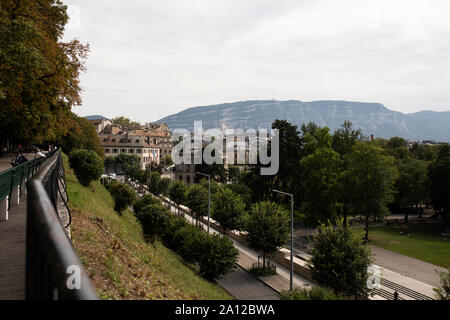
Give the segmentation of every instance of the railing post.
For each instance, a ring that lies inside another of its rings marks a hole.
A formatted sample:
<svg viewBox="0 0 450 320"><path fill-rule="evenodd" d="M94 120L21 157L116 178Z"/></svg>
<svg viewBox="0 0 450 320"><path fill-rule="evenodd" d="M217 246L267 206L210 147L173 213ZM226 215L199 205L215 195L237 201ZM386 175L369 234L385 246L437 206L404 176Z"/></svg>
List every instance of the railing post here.
<svg viewBox="0 0 450 320"><path fill-rule="evenodd" d="M7 197L6 197L1 200L0 201L0 221L7 221L8 219L8 202Z"/></svg>
<svg viewBox="0 0 450 320"><path fill-rule="evenodd" d="M12 174L10 188L8 198L8 204L7 209L9 212L11 205L11 201L12 193L13 189L14 181L16 170L14 169Z"/></svg>

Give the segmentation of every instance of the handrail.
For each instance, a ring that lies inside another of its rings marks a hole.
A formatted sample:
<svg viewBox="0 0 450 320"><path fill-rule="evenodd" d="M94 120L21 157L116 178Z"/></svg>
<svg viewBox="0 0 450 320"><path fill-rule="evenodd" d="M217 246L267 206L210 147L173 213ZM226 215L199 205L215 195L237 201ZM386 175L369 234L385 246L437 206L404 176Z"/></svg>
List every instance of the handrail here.
<svg viewBox="0 0 450 320"><path fill-rule="evenodd" d="M56 211L56 204L58 184L58 168L62 165L61 152L57 151L42 167L27 184L27 242L26 265L26 298L36 300L64 299L83 300L96 300L97 296L87 274L83 268L63 227Z"/></svg>

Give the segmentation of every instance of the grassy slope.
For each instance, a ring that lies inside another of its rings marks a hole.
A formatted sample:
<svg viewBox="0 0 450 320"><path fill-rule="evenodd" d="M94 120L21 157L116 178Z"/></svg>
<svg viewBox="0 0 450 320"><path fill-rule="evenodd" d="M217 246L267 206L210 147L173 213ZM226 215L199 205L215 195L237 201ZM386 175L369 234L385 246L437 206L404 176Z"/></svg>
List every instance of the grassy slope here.
<svg viewBox="0 0 450 320"><path fill-rule="evenodd" d="M391 226L379 227L370 231L369 234L370 243L377 246L437 265L444 267L450 267L450 239L445 240L440 234L442 227L438 224L409 224L409 236L399 234L402 229L400 226Z"/></svg>
<svg viewBox="0 0 450 320"><path fill-rule="evenodd" d="M98 182L92 183L91 187L87 188L80 185L68 165L67 159L64 155L69 201L73 216L72 229L73 244L82 262L87 270L100 297L104 299L227 299L231 298L221 287L205 280L199 276L178 256L160 243L156 243L155 247L146 243L143 237L141 227L129 209L120 216L113 211L113 201L108 191Z"/></svg>

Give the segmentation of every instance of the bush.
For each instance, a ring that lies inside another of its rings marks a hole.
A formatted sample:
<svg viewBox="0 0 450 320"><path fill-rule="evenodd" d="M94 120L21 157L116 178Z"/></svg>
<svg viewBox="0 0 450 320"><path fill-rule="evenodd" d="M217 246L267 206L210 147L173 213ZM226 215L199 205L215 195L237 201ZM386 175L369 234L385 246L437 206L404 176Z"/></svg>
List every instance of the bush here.
<svg viewBox="0 0 450 320"><path fill-rule="evenodd" d="M281 300L343 300L343 297L336 295L333 291L323 287L315 286L310 289L302 288L297 288L292 291L285 291L281 292L280 297Z"/></svg>
<svg viewBox="0 0 450 320"><path fill-rule="evenodd" d="M128 207L126 206L132 205L134 201L136 196L136 192L131 188L125 184L123 183L110 183L109 188L110 192L115 202L115 207L114 209L120 214L122 214L120 213Z"/></svg>
<svg viewBox="0 0 450 320"><path fill-rule="evenodd" d="M161 203L159 199L156 198L151 195L144 195L143 197L135 201L133 205L133 209L135 213L136 214L138 214L145 206L159 204Z"/></svg>
<svg viewBox="0 0 450 320"><path fill-rule="evenodd" d="M162 204L156 203L158 204L153 204L147 205L137 212L135 214L138 220L142 226L145 236L153 243L158 235L161 237L165 234L169 221L169 217L170 213Z"/></svg>
<svg viewBox="0 0 450 320"><path fill-rule="evenodd" d="M169 178L161 178L160 183L160 193L164 195L166 195L168 194L168 190L171 182Z"/></svg>
<svg viewBox="0 0 450 320"><path fill-rule="evenodd" d="M103 172L103 162L99 155L92 151L88 150L78 150L70 153L69 162L70 166L74 171L77 178L81 184L85 186L89 186L92 181L98 180Z"/></svg>
<svg viewBox="0 0 450 320"><path fill-rule="evenodd" d="M214 235L210 235L203 238L203 243L201 243L201 253L198 260L201 275L210 280L215 280L234 270L238 258L239 252L234 246L232 241L228 238L221 235L216 234Z"/></svg>
<svg viewBox="0 0 450 320"><path fill-rule="evenodd" d="M438 300L450 300L450 268L445 272L438 272L439 276L440 276L441 288L432 288L435 292L436 298Z"/></svg>
<svg viewBox="0 0 450 320"><path fill-rule="evenodd" d="M191 225L187 225L177 230L173 237L173 241L174 249L188 262L193 263L198 262L202 253L202 245L205 241L206 234L205 234L197 228Z"/></svg>
<svg viewBox="0 0 450 320"><path fill-rule="evenodd" d="M163 234L163 239L165 243L168 247L172 249L177 248L174 235L178 232L177 231L189 225L185 219L181 217L171 215L169 219L167 230L167 231L164 236Z"/></svg>

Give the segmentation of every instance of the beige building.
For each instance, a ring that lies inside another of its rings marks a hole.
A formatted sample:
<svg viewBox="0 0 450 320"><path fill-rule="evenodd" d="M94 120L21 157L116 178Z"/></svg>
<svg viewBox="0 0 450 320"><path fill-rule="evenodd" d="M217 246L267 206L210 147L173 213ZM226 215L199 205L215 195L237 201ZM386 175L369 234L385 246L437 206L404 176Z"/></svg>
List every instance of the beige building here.
<svg viewBox="0 0 450 320"><path fill-rule="evenodd" d="M119 134L107 134L103 133L99 135L101 143L104 148L106 157L114 157L121 154L137 155L141 160L141 169L145 170L148 165L152 162L159 164L161 159L160 150L156 145L152 143L148 137L141 135L123 133Z"/></svg>

